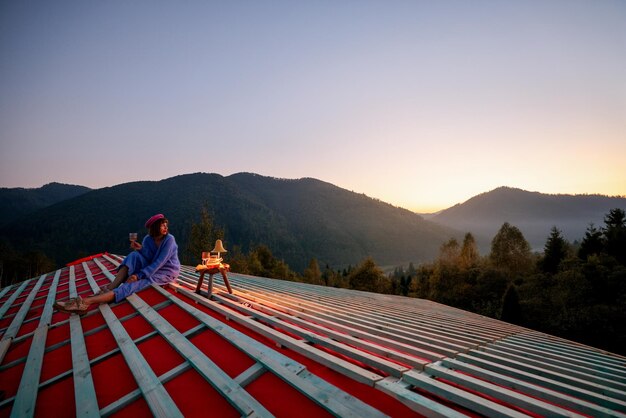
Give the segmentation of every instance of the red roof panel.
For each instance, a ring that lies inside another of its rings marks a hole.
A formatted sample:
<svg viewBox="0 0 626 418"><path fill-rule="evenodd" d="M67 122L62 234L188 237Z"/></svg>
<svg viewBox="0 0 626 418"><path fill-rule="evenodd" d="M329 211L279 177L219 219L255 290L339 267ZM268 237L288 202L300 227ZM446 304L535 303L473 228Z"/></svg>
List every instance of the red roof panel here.
<svg viewBox="0 0 626 418"><path fill-rule="evenodd" d="M151 287L117 304L94 306L82 317L52 312L52 302L75 294L88 295L110 281L121 257L105 254L86 258L54 272L0 291L0 416L69 416L93 413L108 416L299 416L450 416L626 416L626 358L589 347L428 301L289 282L230 273L233 293L229 295L218 276L212 297L194 292L199 277L192 267L184 267L178 282L165 288Z"/></svg>

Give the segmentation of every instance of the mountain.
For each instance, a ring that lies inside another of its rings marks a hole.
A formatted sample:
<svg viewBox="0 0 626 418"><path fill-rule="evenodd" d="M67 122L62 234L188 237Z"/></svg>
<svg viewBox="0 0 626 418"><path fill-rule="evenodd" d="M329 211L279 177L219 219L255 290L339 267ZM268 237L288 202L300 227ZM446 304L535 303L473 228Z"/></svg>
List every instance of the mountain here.
<svg viewBox="0 0 626 418"><path fill-rule="evenodd" d="M216 225L225 230L225 245L228 250L238 245L245 251L258 244L267 245L275 256L283 259L293 268L301 271L314 256L323 268L326 263L335 268L357 264L370 254L379 265L396 265L404 263L428 261L435 256L442 242L457 234L448 228L426 221L416 214L369 197L311 178L292 180L271 178L249 173L240 173L225 177L215 174L197 173L178 176L163 180L134 182L90 191L39 210L0 229L0 235L18 249L40 250L60 262L67 262L84 255L107 251L125 254L128 250L128 232L143 232L143 221L155 213L162 212L170 219L170 231L177 237L181 251L185 248L192 224L198 222L203 204L208 207Z"/></svg>
<svg viewBox="0 0 626 418"><path fill-rule="evenodd" d="M63 184L54 182L45 185L39 188L0 188L0 226L5 225L17 219L22 216L25 216L39 209L49 206L58 202L78 196L92 190L83 186Z"/></svg>
<svg viewBox="0 0 626 418"><path fill-rule="evenodd" d="M504 222L508 222L521 230L533 249L542 250L551 229L554 225L561 230L565 238L571 241L582 239L589 224L593 223L598 227L603 226L604 217L611 209L618 208L626 209L626 198L597 195L567 195L563 194L553 195L506 187L501 187L489 192L478 195L461 204L456 205L430 217L428 219L445 226L474 234L483 251L488 250L490 241Z"/></svg>

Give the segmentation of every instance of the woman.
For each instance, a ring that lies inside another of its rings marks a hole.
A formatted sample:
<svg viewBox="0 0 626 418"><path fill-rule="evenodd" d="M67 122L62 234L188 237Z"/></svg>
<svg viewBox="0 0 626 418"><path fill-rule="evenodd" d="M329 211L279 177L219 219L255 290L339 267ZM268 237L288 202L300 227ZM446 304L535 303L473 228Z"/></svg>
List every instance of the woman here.
<svg viewBox="0 0 626 418"><path fill-rule="evenodd" d="M91 304L96 303L120 302L130 295L143 289L153 284L164 285L175 280L180 271L180 264L177 253L178 249L174 236L168 233L168 221L163 214L157 214L148 219L145 225L149 232L140 245L135 241L131 242L131 247L135 250L124 259L117 272L116 277L113 282L106 286L102 286L98 294L84 298L79 296L64 302L55 302L54 307L61 312L85 314Z"/></svg>

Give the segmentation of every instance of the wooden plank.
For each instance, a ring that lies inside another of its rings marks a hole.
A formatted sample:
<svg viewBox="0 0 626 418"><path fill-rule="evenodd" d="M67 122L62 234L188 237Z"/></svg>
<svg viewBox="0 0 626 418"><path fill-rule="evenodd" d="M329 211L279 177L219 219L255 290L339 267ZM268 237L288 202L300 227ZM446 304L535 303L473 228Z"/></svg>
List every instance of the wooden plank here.
<svg viewBox="0 0 626 418"><path fill-rule="evenodd" d="M26 299L22 304L18 312L14 317L10 325L4 333L0 342L0 364L1 364L10 346L13 339L17 334L21 326L23 321L27 314L34 299L46 276L44 273L39 279L31 291ZM24 284L19 288L23 290ZM13 301L17 298L16 296Z"/></svg>
<svg viewBox="0 0 626 418"><path fill-rule="evenodd" d="M273 415L263 407L255 398L250 395L209 358L155 311L137 295L131 295L127 299L135 308L168 342L177 352L178 352L219 392L244 416L269 417Z"/></svg>
<svg viewBox="0 0 626 418"><path fill-rule="evenodd" d="M61 269L58 269L55 274L52 282L49 288L47 298L40 319L39 326L48 326L50 325L53 313L53 305L55 301L58 284L61 273Z"/></svg>
<svg viewBox="0 0 626 418"><path fill-rule="evenodd" d="M614 379L609 379L598 376L592 371L581 371L567 364L557 365L553 360L549 360L538 358L533 358L493 347L488 346L481 349L484 353L513 361L530 366L536 367L540 369L554 372L559 375L570 376L574 378L615 389L623 392L626 391L626 383L620 382Z"/></svg>
<svg viewBox="0 0 626 418"><path fill-rule="evenodd" d="M439 365L436 363L427 366L425 372L431 375L445 379L478 392L543 416L558 417L579 417L581 418L587 415L581 415L554 405L506 388L460 373Z"/></svg>
<svg viewBox="0 0 626 418"><path fill-rule="evenodd" d="M130 337L111 309L107 304L102 304L99 308L115 339L125 360L143 395L153 415L159 417L182 417L182 414L136 346L135 346ZM92 278L88 272L88 277Z"/></svg>
<svg viewBox="0 0 626 418"><path fill-rule="evenodd" d="M626 411L626 403L595 392L540 376L500 364L464 354L458 356L459 360L502 374L539 385L592 402L604 407L621 411Z"/></svg>
<svg viewBox="0 0 626 418"><path fill-rule="evenodd" d="M489 382L534 396L539 399L543 399L557 405L561 405L575 411L579 411L590 416L603 418L616 417L626 418L626 414L621 414L616 411L586 400L557 391L519 379L482 368L478 366L453 359L446 359L441 362L446 367L462 371Z"/></svg>
<svg viewBox="0 0 626 418"><path fill-rule="evenodd" d="M335 330L332 327L319 325L306 314L291 314L290 309L281 309L281 307L273 303L262 300L251 301L251 299L239 297L236 290L234 294L221 293L215 296L216 300L222 301L225 299L216 299L221 297L231 299L240 303L242 305L231 305L236 309L241 310L243 305L250 305L255 310L282 320L279 324L287 324L292 323L308 330L311 330L320 335L324 335L336 341L364 349L368 351L400 362L421 370L429 361L419 357L421 350L417 350L412 346L403 343L399 343L385 338L374 336L367 336L364 332L360 339L347 333ZM249 309L244 312L254 312ZM311 334L310 332L305 335Z"/></svg>
<svg viewBox="0 0 626 418"><path fill-rule="evenodd" d="M104 265L101 261L96 258L97 259L93 259L94 262L111 282L115 280L115 275L110 272ZM110 260L114 265L115 263L117 267L119 264L112 260Z"/></svg>
<svg viewBox="0 0 626 418"><path fill-rule="evenodd" d="M121 352L147 403L153 415L164 418L177 416L182 417L182 414L161 383L126 331L121 323L108 304L101 304L99 308L111 332L116 340ZM98 291L99 287L94 278L86 263L83 264L89 284L94 293ZM96 262L100 269L108 272L101 263Z"/></svg>
<svg viewBox="0 0 626 418"><path fill-rule="evenodd" d="M265 373L267 370L263 366L263 365L259 363L255 363L247 369L238 375L234 380L242 387L244 387L248 385Z"/></svg>
<svg viewBox="0 0 626 418"><path fill-rule="evenodd" d="M37 328L33 336L33 339L26 362L25 366L11 412L11 417L30 417L34 416L40 376L48 328L45 326Z"/></svg>
<svg viewBox="0 0 626 418"><path fill-rule="evenodd" d="M28 281L24 281L20 285L11 295L5 302L0 309L0 319L2 319L5 313L11 308L13 303L21 294L24 289L28 284Z"/></svg>
<svg viewBox="0 0 626 418"><path fill-rule="evenodd" d="M381 416L380 412L363 402L355 398L325 381L309 374L301 364L265 346L251 338L213 318L209 315L182 301L161 288L156 288L160 293L169 298L178 306L190 313L196 318L261 364L267 369L295 388L328 411L338 416L351 417L372 417ZM266 333L261 330L265 328L252 320L232 311L230 317L264 335L268 335L273 339L279 338L276 331ZM206 306L212 305L222 314L227 313L227 309L206 300L190 290L174 285L173 287L187 296ZM329 359L321 364L327 364L335 370L349 369L352 365L340 359ZM300 349L299 345L290 343L291 347L317 361L319 355L311 348L304 343L300 344L308 350ZM371 382L376 376L378 381L382 377L370 373L371 377L362 371L357 377L359 381ZM290 337L286 337L280 343L287 343ZM343 372L348 375L355 373Z"/></svg>
<svg viewBox="0 0 626 418"><path fill-rule="evenodd" d="M356 308L349 309L345 300L337 300L333 303L320 303L318 298L303 305L302 299L306 297L298 293L297 297L292 295L283 293L279 295L274 292L266 295L262 298L273 297L275 302L285 306L291 301L288 307L303 312L314 314L325 312L328 318L345 318L366 328L360 328L370 333L383 335L384 330L393 329L394 338L401 337L406 339L401 342L416 345L409 340L419 340L420 344L429 343L431 347L422 346L424 349L447 355L453 355L459 351L464 351L477 345L476 341L470 342L460 340L464 337L459 337L458 330L454 334L421 326L417 327L413 324L416 318L391 320L388 315L396 309L389 309L383 311L372 309L370 304L363 304L368 309ZM250 286L246 286L244 290L238 282L241 296L249 297L250 291ZM375 318L383 315L387 316L385 322ZM234 284L238 275L232 274ZM431 324L443 329L444 327L439 324ZM342 310L336 310L338 306L342 306ZM389 332L384 336L389 338ZM353 328L356 326L350 324Z"/></svg>
<svg viewBox="0 0 626 418"><path fill-rule="evenodd" d="M222 293L224 297L242 302L253 304L256 310L265 312L272 316L296 323L306 328L314 329L318 332L328 335L338 341L344 341L349 344L364 348L370 351L379 353L418 368L422 368L428 362L422 359L439 360L445 356L419 348L407 341L415 341L411 339L400 342L396 339L392 339L390 332L382 333L373 328L364 331L339 324L333 321L288 307L272 298L262 298L252 297L247 293L243 293L235 289L233 295ZM410 354L415 357L410 357L404 354ZM418 356L421 360L414 358ZM224 303L224 299L219 299ZM385 347L384 351L381 347Z"/></svg>
<svg viewBox="0 0 626 418"><path fill-rule="evenodd" d="M344 398L344 402L338 402L334 399L325 397L322 402L316 397L311 399L322 404L322 406L329 410L339 412L340 416L363 416L364 411L369 414L373 414L375 410L341 391ZM335 388L320 379L315 377L310 377L307 379L299 379L297 387L305 391L305 394L317 393L321 390L327 392ZM271 364L275 367L280 364L279 370L282 374L278 376L292 378L292 374L298 376L303 375L302 366L297 367L296 371L291 370L286 376L282 376L291 368L284 366L294 363L290 358L284 358L282 362L273 362L267 352L261 352L258 357L264 361L264 366L269 368L267 363ZM205 321L211 322L216 321L218 325L213 322L220 330L225 326L220 322L215 320L209 316L181 301L159 287L154 287L167 297L179 302L179 306L200 316L204 316ZM230 331L240 334L238 338L248 338L250 341L245 345L249 348L250 344L256 345L260 344L246 336L234 330ZM277 352L273 354L281 356ZM375 416L380 414L370 415Z"/></svg>
<svg viewBox="0 0 626 418"><path fill-rule="evenodd" d="M70 327L70 331L74 387L76 411L76 416L81 417L99 416L99 408L95 389L91 372L90 363L86 349L83 332L79 315L71 315L69 319Z"/></svg>
<svg viewBox="0 0 626 418"><path fill-rule="evenodd" d="M533 341L526 338L522 335L517 335L506 339L507 341L516 343L529 348L539 349L551 353L562 355L573 359L582 361L587 364L591 365L595 367L616 368L623 371L625 366L624 361L616 358L598 353L593 353L593 355L589 355L590 353L583 352L579 350L574 351L568 350L565 347L555 344L538 341Z"/></svg>
<svg viewBox="0 0 626 418"><path fill-rule="evenodd" d="M68 288L69 296L70 298L74 298L78 296L75 280L75 265L71 265L69 271L69 277Z"/></svg>
<svg viewBox="0 0 626 418"><path fill-rule="evenodd" d="M466 418L466 415L423 396L408 389L407 385L400 382L393 378L386 378L376 383L376 388L401 402L414 411L426 417L441 418Z"/></svg>
<svg viewBox="0 0 626 418"><path fill-rule="evenodd" d="M215 300L223 304L264 322L270 324L275 328L280 328L302 337L308 341L331 349L391 375L399 378L409 368L397 364L344 344L325 336L310 332L264 313L250 309L238 303L235 303L225 298L218 295L214 295Z"/></svg>
<svg viewBox="0 0 626 418"><path fill-rule="evenodd" d="M444 332L441 327L446 324L430 324L422 325L415 323L415 316L409 317L399 315L396 309L377 309L369 304L353 303L345 298L333 297L335 292L331 293L332 297L311 296L307 293L298 292L296 297L285 298L285 294L281 294L278 299L282 301L286 299L300 302L304 300L312 304L312 309L319 310L320 305L325 311L339 314L353 316L363 321L367 325L384 328L390 327L399 332L404 332L408 335L419 334L432 339L429 341L457 351L463 351L484 342L493 340L493 338L486 339L469 338L467 334ZM268 289L275 289L270 286L257 285L253 287L246 286L246 294L253 288L256 294L267 294ZM288 295L294 295L292 290ZM230 274L235 278L235 274Z"/></svg>
<svg viewBox="0 0 626 418"><path fill-rule="evenodd" d="M8 337L12 338L16 335L19 330L24 319L28 313L30 309L31 305L41 286L47 275L43 274L39 279L35 285L31 290L28 296L22 304L18 312L14 318L11 324L5 333L3 337L4 338Z"/></svg>
<svg viewBox="0 0 626 418"><path fill-rule="evenodd" d="M6 286L6 287L0 290L0 299L2 299L8 292L11 288L11 286Z"/></svg>
<svg viewBox="0 0 626 418"><path fill-rule="evenodd" d="M602 359L610 359L616 362L619 366L623 367L626 366L626 356L604 350L577 342L565 339L552 335L540 333L536 331L533 331L522 334L523 337L531 341L537 341L554 345L561 348L565 348L571 351L577 351L585 355L596 356Z"/></svg>
<svg viewBox="0 0 626 418"><path fill-rule="evenodd" d="M492 416L522 418L527 417L527 415L510 408L504 406L436 380L420 372L409 371L403 376L402 380L415 386L476 412L486 416Z"/></svg>
<svg viewBox="0 0 626 418"><path fill-rule="evenodd" d="M193 292L177 284L169 284L178 291L228 318L237 322L272 340L335 370L360 382L373 386L375 381L382 379L382 376L368 371L344 360L319 351L302 341L293 338L273 329L258 323L257 321L214 303L210 303L204 298L199 296Z"/></svg>
<svg viewBox="0 0 626 418"><path fill-rule="evenodd" d="M98 292L100 289L100 287L95 280L91 272L87 263L83 261L82 265L87 277L89 285L91 289L94 294Z"/></svg>
<svg viewBox="0 0 626 418"><path fill-rule="evenodd" d="M351 302L347 301L345 297L340 299L341 305L367 306L367 310L376 315L381 311L387 313L393 312L395 316L402 314L402 319L408 324L420 319L415 315L416 311L421 316L425 316L430 324L437 322L436 327L444 327L452 323L456 323L457 327L463 330L465 336L474 331L480 329L490 334L490 341L524 329L489 318L482 318L475 314L438 304L428 301L428 309L415 310L413 306L400 306L397 302L406 302L414 305L424 301L419 299L395 297L393 302L382 302L388 295L371 294L367 297L353 298L354 295L362 294L362 292L340 289L331 289L319 286L268 279L256 278L239 274L231 274L232 278L240 283L240 278L245 277L244 282L259 284L262 280L263 286L275 293L282 286L288 287L286 293L295 294L304 297L308 294L314 295L315 299L319 300L317 295L322 292L331 292L331 294L337 294L344 290L355 300ZM445 307L447 312L445 316L433 314L433 308L437 306ZM331 302L328 306L337 307L337 300ZM496 333L494 328L503 328ZM455 317L449 314L454 313Z"/></svg>
<svg viewBox="0 0 626 418"><path fill-rule="evenodd" d="M522 348L503 340L495 342L494 346L500 351L507 352L531 359L549 361L557 365L581 372L594 375L617 382L626 383L626 373L622 372L613 368L595 367L584 362L575 360L573 358L561 355L557 355L543 351L527 348Z"/></svg>
<svg viewBox="0 0 626 418"><path fill-rule="evenodd" d="M138 389L132 391L115 401L101 409L99 414L103 417L109 416L119 411L128 405L141 397L141 391ZM192 367L186 362L177 366L165 373L159 376L159 381L164 384L178 376Z"/></svg>
<svg viewBox="0 0 626 418"><path fill-rule="evenodd" d="M357 337L383 345L394 346L401 350L397 344L402 344L406 350L412 354L422 358L434 361L442 359L447 355L451 356L457 353L457 351L434 345L415 338L415 336L407 337L403 337L393 332L378 329L358 323L349 319L342 319L337 315L333 315L320 312L320 309L298 307L277 298L271 298L272 302L280 303L284 311L295 317L310 321L316 324L322 325L331 329L345 333L353 337ZM235 289L235 295L246 295Z"/></svg>
<svg viewBox="0 0 626 418"><path fill-rule="evenodd" d="M590 391L623 401L626 401L626 393L624 391L593 382L588 379L574 377L558 372L531 365L527 362L518 361L494 355L481 351L473 351L467 354L474 358L479 358L513 369L519 370L526 373L545 378Z"/></svg>

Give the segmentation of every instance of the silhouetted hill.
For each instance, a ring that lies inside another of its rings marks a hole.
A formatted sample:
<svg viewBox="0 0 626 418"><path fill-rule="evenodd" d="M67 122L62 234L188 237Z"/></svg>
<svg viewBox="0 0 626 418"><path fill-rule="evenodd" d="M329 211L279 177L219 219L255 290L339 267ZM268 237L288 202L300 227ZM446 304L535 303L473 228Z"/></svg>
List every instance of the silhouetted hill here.
<svg viewBox="0 0 626 418"><path fill-rule="evenodd" d="M0 188L0 226L5 225L21 217L43 208L64 200L78 196L87 192L92 189L82 186L57 183L53 182L45 185L39 188Z"/></svg>
<svg viewBox="0 0 626 418"><path fill-rule="evenodd" d="M102 251L126 253L128 249L127 233L137 231L143 234L143 222L154 213L163 212L170 219L171 231L177 238L181 250L185 248L192 223L199 222L202 205L206 204L213 216L216 225L225 229L225 245L229 248L238 245L245 251L257 244L267 245L276 256L283 259L293 268L302 270L314 256L322 267L327 263L336 268L357 263L370 254L381 266L432 260L443 241L454 235L453 231L423 219L414 213L315 179L285 180L244 173L223 177L216 174L197 173L179 176L155 182L147 181L128 183L92 191L40 210L19 222L14 222L0 229L0 234L17 248L40 249L60 262L70 261L84 255Z"/></svg>
<svg viewBox="0 0 626 418"><path fill-rule="evenodd" d="M555 226L563 232L563 236L570 241L581 240L589 224L594 223L598 228L603 225L604 216L613 208L626 209L626 198L597 195L552 195L506 187L501 187L492 191L478 195L461 204L456 205L429 218L433 221L446 226L475 234L483 250L489 246L490 241L505 221L518 227L534 249L542 249L552 227Z"/></svg>

